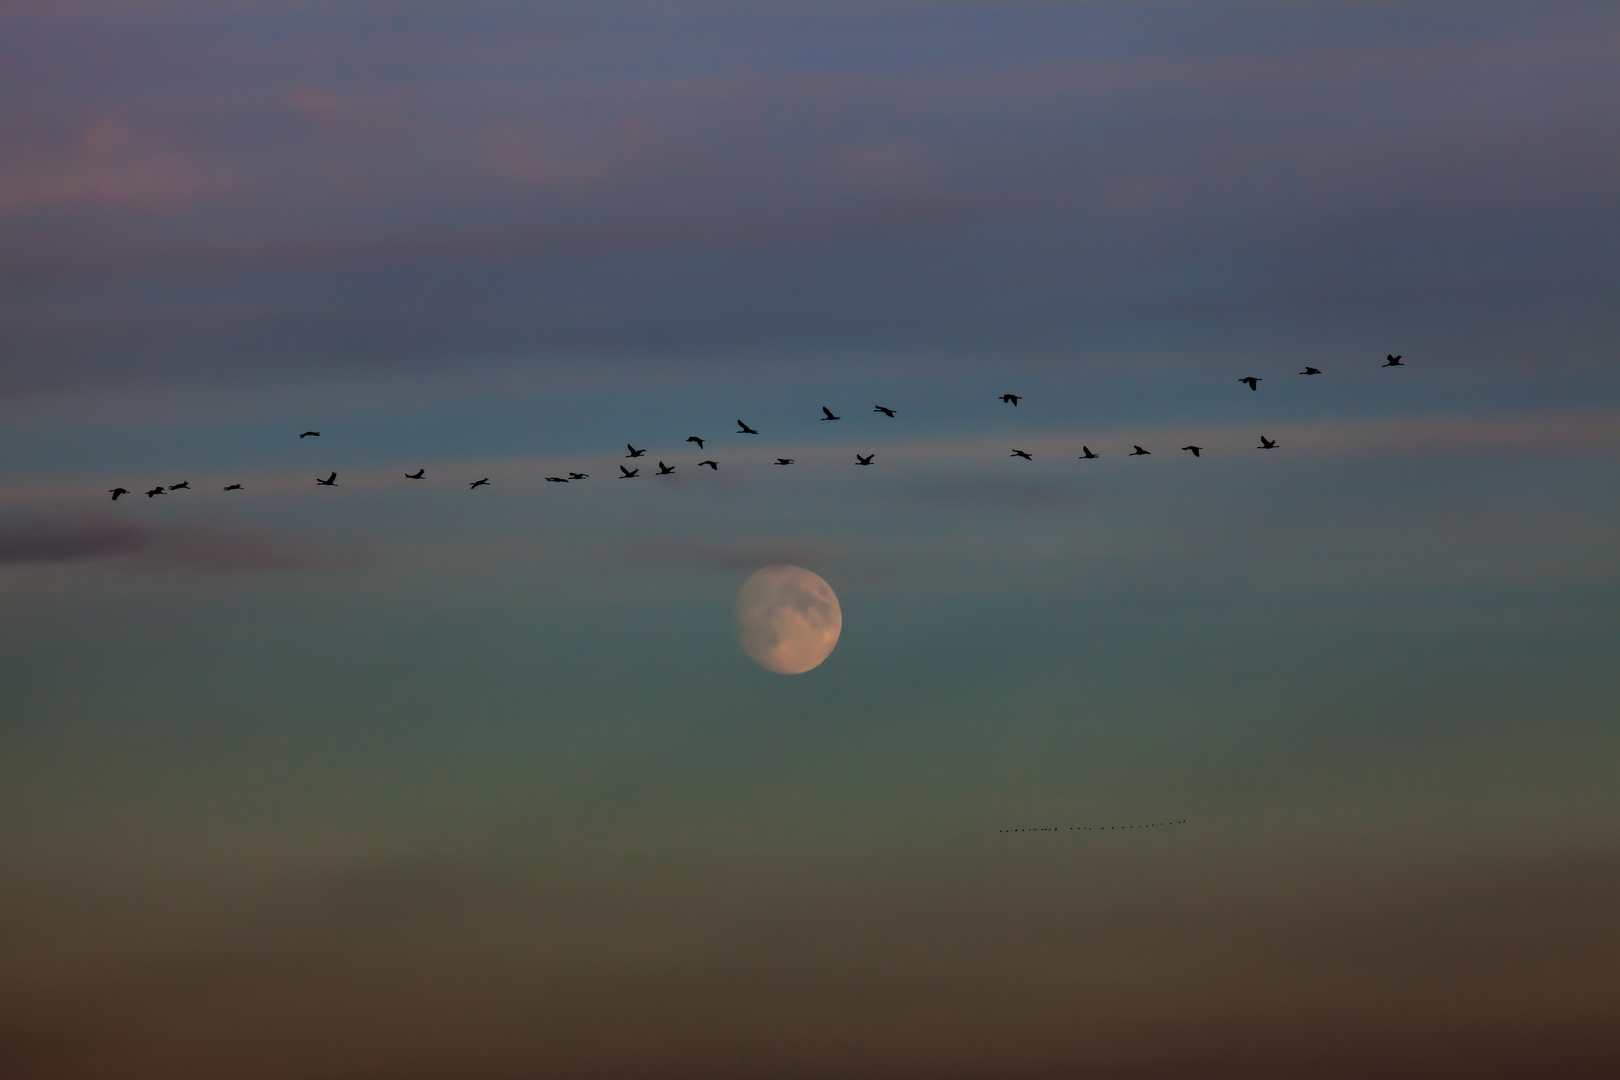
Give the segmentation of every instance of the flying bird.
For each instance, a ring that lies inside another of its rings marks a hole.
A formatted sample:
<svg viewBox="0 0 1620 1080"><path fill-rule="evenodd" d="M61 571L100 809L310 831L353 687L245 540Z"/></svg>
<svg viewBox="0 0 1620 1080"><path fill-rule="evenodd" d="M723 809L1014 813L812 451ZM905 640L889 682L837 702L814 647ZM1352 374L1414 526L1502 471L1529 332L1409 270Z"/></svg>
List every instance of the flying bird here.
<svg viewBox="0 0 1620 1080"><path fill-rule="evenodd" d="M863 466L867 466L872 464L876 453L863 456L857 453L856 456L857 459L856 464Z"/></svg>
<svg viewBox="0 0 1620 1080"><path fill-rule="evenodd" d="M475 489L479 487L488 485L490 482L488 477L470 483L470 489Z"/></svg>
<svg viewBox="0 0 1620 1080"><path fill-rule="evenodd" d="M321 433L317 431L307 431L297 436L301 439L312 436L319 437Z"/></svg>
<svg viewBox="0 0 1620 1080"><path fill-rule="evenodd" d="M879 405L875 406L873 411L882 413L890 418L894 418L896 414L896 410Z"/></svg>
<svg viewBox="0 0 1620 1080"><path fill-rule="evenodd" d="M643 456L646 452L645 448L638 450L631 445L627 443L627 448L630 452L625 456L628 458L637 458Z"/></svg>
<svg viewBox="0 0 1620 1080"><path fill-rule="evenodd" d="M1262 435L1260 445L1256 449L1270 449L1275 448L1279 445L1275 440L1271 440Z"/></svg>
<svg viewBox="0 0 1620 1080"><path fill-rule="evenodd" d="M1080 459L1094 459L1100 456L1093 452L1088 447L1083 445L1082 449L1083 453Z"/></svg>
<svg viewBox="0 0 1620 1080"><path fill-rule="evenodd" d="M416 480L424 479L425 475L425 468L421 468L415 474L404 474L405 478Z"/></svg>
<svg viewBox="0 0 1620 1080"><path fill-rule="evenodd" d="M635 469L630 469L621 465L620 467L622 475L620 478L636 478L639 474L639 468Z"/></svg>
<svg viewBox="0 0 1620 1080"><path fill-rule="evenodd" d="M675 467L667 465L661 461L658 462L659 470L658 475L667 475L671 474L675 471Z"/></svg>
<svg viewBox="0 0 1620 1080"><path fill-rule="evenodd" d="M796 459L786 458L778 458L775 462L776 465L790 465L795 463Z"/></svg>
<svg viewBox="0 0 1620 1080"><path fill-rule="evenodd" d="M706 466L710 467L712 471L718 471L718 463L713 460L706 460L698 463L699 467Z"/></svg>
<svg viewBox="0 0 1620 1080"><path fill-rule="evenodd" d="M111 496L111 501L116 501L121 495L130 494L128 490L121 487L116 487L113 489L109 489Z"/></svg>
<svg viewBox="0 0 1620 1080"><path fill-rule="evenodd" d="M820 420L838 420L842 418L832 413L832 411L827 407L823 405L822 409L825 415Z"/></svg>
<svg viewBox="0 0 1620 1080"><path fill-rule="evenodd" d="M588 474L573 472L569 472L569 480L580 480L588 478Z"/></svg>
<svg viewBox="0 0 1620 1080"><path fill-rule="evenodd" d="M316 478L316 484L323 486L335 486L336 473L334 470L327 479Z"/></svg>
<svg viewBox="0 0 1620 1080"><path fill-rule="evenodd" d="M1395 354L1391 355L1387 354L1386 362L1382 367L1405 366L1402 362L1401 354Z"/></svg>
<svg viewBox="0 0 1620 1080"><path fill-rule="evenodd" d="M145 495L149 498L166 493L165 492L165 488L158 486L145 492Z"/></svg>
<svg viewBox="0 0 1620 1080"><path fill-rule="evenodd" d="M1027 452L1017 449L1013 449L1010 456L1023 458L1023 459L1032 461L1032 455Z"/></svg>
<svg viewBox="0 0 1620 1080"><path fill-rule="evenodd" d="M1016 408L1021 399L1021 395L1009 394L1003 394L1000 399L1005 403L1010 403Z"/></svg>
<svg viewBox="0 0 1620 1080"><path fill-rule="evenodd" d="M1245 377L1238 380L1241 383L1246 383L1252 391L1257 390L1257 383L1263 380L1258 377Z"/></svg>
<svg viewBox="0 0 1620 1080"><path fill-rule="evenodd" d="M234 483L223 488L224 491L243 490L242 484L238 483Z"/></svg>
<svg viewBox="0 0 1620 1080"><path fill-rule="evenodd" d="M548 482L568 483L570 481L566 478L560 477L547 477L544 479Z"/></svg>
<svg viewBox="0 0 1620 1080"><path fill-rule="evenodd" d="M190 490L189 485L189 481L183 481L169 486L169 491L180 490Z"/></svg>
<svg viewBox="0 0 1620 1080"><path fill-rule="evenodd" d="M1301 375L1317 375L1321 374L1321 370L1311 366L1307 366L1304 371L1297 373Z"/></svg>
<svg viewBox="0 0 1620 1080"><path fill-rule="evenodd" d="M739 426L738 434L759 434L758 431L750 427L744 422L739 419L737 422Z"/></svg>
<svg viewBox="0 0 1620 1080"><path fill-rule="evenodd" d="M1190 445L1182 447L1183 450L1190 451L1196 457L1200 457L1202 447L1194 445Z"/></svg>
<svg viewBox="0 0 1620 1080"><path fill-rule="evenodd" d="M1139 445L1132 444L1134 445L1134 449L1133 453L1126 456L1147 456L1151 454L1151 452L1144 449Z"/></svg>
<svg viewBox="0 0 1620 1080"><path fill-rule="evenodd" d="M695 443L699 446L700 450L704 448L704 440L696 435L687 437L685 441Z"/></svg>

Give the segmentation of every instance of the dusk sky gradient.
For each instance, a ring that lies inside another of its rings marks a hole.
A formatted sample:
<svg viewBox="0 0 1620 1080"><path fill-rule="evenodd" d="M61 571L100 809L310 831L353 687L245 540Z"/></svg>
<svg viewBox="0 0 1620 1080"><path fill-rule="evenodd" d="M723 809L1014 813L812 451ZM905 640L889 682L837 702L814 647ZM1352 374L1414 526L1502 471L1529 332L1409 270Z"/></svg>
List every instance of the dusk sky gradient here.
<svg viewBox="0 0 1620 1080"><path fill-rule="evenodd" d="M0 5L0 1074L18 1078L1015 1077L1602 1077L1620 1060L1620 8L1608 4L174 3ZM837 649L805 675L764 672L739 649L732 605L750 573L783 562L822 576L843 610ZM627 443L650 448L639 479L615 480Z"/></svg>

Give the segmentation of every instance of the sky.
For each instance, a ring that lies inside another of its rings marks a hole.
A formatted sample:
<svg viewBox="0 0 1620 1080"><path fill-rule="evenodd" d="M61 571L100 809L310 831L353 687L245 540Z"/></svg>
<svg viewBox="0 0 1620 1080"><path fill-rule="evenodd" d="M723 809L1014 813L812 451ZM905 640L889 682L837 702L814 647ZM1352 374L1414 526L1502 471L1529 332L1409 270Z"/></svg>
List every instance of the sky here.
<svg viewBox="0 0 1620 1080"><path fill-rule="evenodd" d="M1604 4L507 3L121 2L0 5L0 1072L31 1078L986 1077L1611 1076L1620 1065L1620 542L1620 9ZM749 574L778 563L812 570L837 593L843 630L827 661L799 676L764 671L740 649L732 608Z"/></svg>

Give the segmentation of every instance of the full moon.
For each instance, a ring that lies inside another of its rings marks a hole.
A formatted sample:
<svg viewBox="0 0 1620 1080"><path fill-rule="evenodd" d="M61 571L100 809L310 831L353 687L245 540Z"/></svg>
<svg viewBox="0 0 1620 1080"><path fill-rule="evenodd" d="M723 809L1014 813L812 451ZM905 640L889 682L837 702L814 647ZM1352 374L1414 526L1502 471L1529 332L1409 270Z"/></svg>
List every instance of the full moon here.
<svg viewBox="0 0 1620 1080"><path fill-rule="evenodd" d="M842 618L838 599L827 582L815 573L793 565L773 565L756 571L745 581L738 594L735 611L739 644L751 659L768 670L783 674L800 674L821 665L836 645L841 631Z"/></svg>

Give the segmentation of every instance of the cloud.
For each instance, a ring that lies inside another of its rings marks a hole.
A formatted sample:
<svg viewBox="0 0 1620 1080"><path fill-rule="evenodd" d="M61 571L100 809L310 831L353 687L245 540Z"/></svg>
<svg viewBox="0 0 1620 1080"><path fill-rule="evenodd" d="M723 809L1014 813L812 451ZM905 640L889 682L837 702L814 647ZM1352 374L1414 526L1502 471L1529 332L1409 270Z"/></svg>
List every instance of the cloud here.
<svg viewBox="0 0 1620 1080"><path fill-rule="evenodd" d="M147 212L178 211L191 203L207 184L203 169L187 157L152 145L130 128L116 123L98 122L85 127L69 147L4 147L0 162L0 218L27 213L82 208Z"/></svg>
<svg viewBox="0 0 1620 1080"><path fill-rule="evenodd" d="M351 567L364 561L371 552L363 545L324 545L277 538L261 532L202 525L158 529L114 520L45 520L0 527L0 564L55 563L127 558L139 566L221 571L252 571Z"/></svg>
<svg viewBox="0 0 1620 1080"><path fill-rule="evenodd" d="M1614 180L1612 13L1552 6L1507 22L1355 11L1184 17L1172 33L1133 7L961 5L954 14L908 15L789 3L719 21L647 9L628 19L613 5L520 7L382 28L361 11L327 22L299 8L254 7L214 23L141 7L102 50L80 47L70 19L43 7L12 35L29 97L77 103L21 122L0 115L0 214L54 208L50 229L15 228L0 247L0 272L28 282L0 331L0 383L48 386L313 366L465 368L468 358L637 349L693 353L762 343L895 342L950 349L987 342L1026 349L1219 328L1225 347L1256 348L1256 333L1313 343L1365 320L1388 337L1425 337L1522 365L1528 335L1547 354L1612 339ZM108 56L158 95L114 101L95 66ZM313 41L346 64L306 64ZM151 209L184 209L154 223Z"/></svg>
<svg viewBox="0 0 1620 1080"><path fill-rule="evenodd" d="M46 521L0 527L0 564L79 561L129 555L146 548L151 541L151 531L143 527L116 521Z"/></svg>

